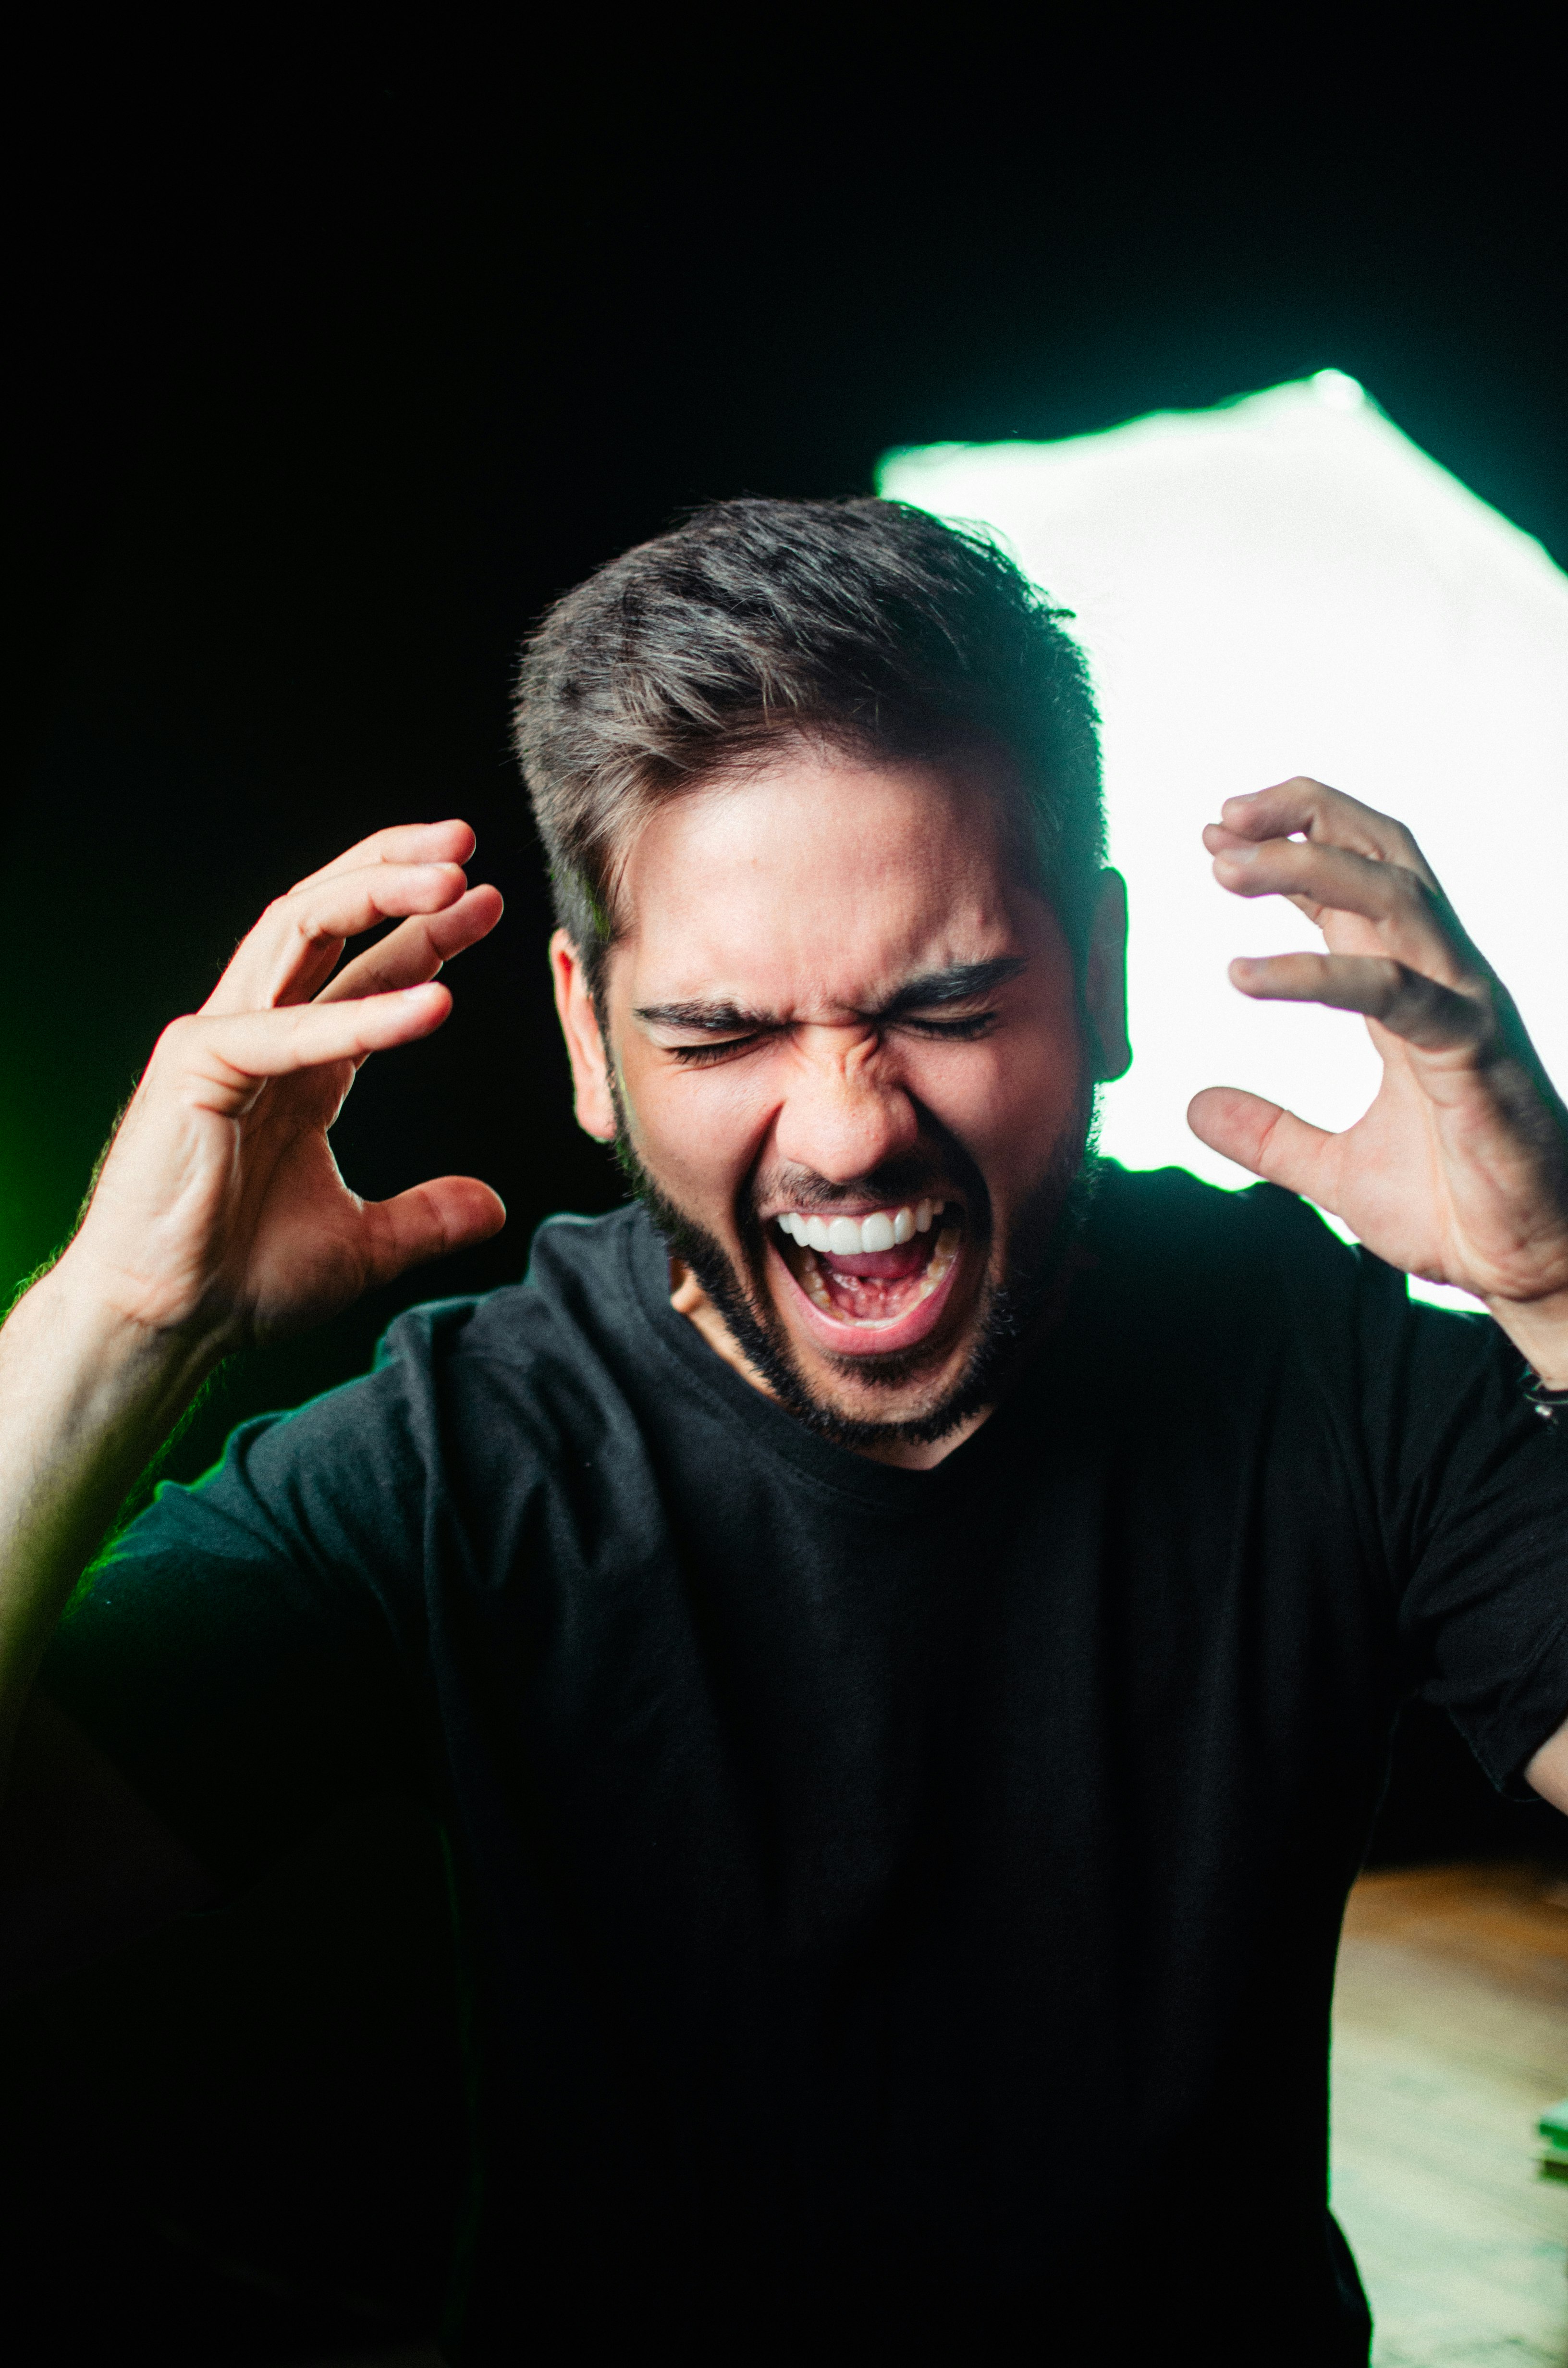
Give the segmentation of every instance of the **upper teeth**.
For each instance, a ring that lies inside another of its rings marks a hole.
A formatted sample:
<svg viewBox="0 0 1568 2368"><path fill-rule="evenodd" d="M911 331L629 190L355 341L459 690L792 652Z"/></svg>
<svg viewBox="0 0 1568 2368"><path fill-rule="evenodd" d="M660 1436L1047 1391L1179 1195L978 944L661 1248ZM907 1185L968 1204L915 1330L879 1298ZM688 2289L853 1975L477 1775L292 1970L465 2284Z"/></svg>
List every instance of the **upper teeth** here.
<svg viewBox="0 0 1568 2368"><path fill-rule="evenodd" d="M839 1215L830 1219L797 1212L785 1212L777 1219L782 1230L801 1246L843 1257L884 1251L907 1242L914 1234L928 1232L935 1215L940 1214L946 1205L943 1201L923 1199L912 1206L877 1212L860 1220Z"/></svg>

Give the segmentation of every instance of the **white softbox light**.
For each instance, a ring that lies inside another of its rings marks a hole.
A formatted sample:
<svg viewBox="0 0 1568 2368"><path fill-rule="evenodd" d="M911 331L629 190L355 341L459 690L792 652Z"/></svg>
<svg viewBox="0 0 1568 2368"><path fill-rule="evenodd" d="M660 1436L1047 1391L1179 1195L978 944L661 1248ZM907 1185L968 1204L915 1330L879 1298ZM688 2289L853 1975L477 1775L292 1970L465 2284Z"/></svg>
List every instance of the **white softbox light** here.
<svg viewBox="0 0 1568 2368"><path fill-rule="evenodd" d="M1132 917L1130 977L1134 1068L1104 1097L1103 1148L1133 1167L1176 1163L1225 1186L1251 1180L1192 1137L1183 1113L1205 1084L1244 1085L1335 1129L1351 1122L1374 1093L1379 1065L1360 1020L1310 1007L1253 1004L1228 985L1231 956L1322 945L1311 924L1278 899L1244 905L1214 885L1199 833L1227 796L1302 772L1328 781L1410 825L1474 938L1514 990L1542 1055L1561 1085L1568 1074L1568 582L1541 548L1414 446L1349 377L1325 372L1204 412L1154 415L1108 432L1051 444L940 445L888 455L878 476L883 494L994 529L1037 583L1074 611L1102 703L1112 859L1129 878Z"/></svg>

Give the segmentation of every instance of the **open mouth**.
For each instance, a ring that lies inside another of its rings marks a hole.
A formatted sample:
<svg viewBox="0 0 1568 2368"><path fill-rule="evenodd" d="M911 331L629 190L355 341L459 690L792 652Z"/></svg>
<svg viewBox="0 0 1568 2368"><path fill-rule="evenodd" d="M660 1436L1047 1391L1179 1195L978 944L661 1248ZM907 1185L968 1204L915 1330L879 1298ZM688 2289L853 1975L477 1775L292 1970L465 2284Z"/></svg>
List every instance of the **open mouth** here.
<svg viewBox="0 0 1568 2368"><path fill-rule="evenodd" d="M892 1353L915 1345L934 1328L949 1293L964 1235L964 1212L958 1203L923 1198L914 1202L854 1216L788 1210L776 1217L775 1249L814 1320L810 1328L837 1353Z"/></svg>

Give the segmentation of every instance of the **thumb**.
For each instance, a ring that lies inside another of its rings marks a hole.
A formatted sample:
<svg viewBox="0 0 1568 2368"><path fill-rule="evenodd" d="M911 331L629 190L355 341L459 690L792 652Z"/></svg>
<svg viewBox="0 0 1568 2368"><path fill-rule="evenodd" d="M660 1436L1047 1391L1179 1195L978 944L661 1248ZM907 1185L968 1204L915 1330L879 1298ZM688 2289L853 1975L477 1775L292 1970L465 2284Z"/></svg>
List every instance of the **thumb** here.
<svg viewBox="0 0 1568 2368"><path fill-rule="evenodd" d="M1189 1104L1187 1115L1190 1131L1212 1149L1253 1173L1314 1200L1324 1200L1327 1181L1325 1172L1336 1138L1268 1100L1239 1088L1211 1087L1199 1092Z"/></svg>
<svg viewBox="0 0 1568 2368"><path fill-rule="evenodd" d="M506 1224L506 1211L497 1193L475 1178L448 1176L412 1188L387 1201L364 1204L370 1244L369 1287L387 1281L417 1263L474 1245L494 1235Z"/></svg>

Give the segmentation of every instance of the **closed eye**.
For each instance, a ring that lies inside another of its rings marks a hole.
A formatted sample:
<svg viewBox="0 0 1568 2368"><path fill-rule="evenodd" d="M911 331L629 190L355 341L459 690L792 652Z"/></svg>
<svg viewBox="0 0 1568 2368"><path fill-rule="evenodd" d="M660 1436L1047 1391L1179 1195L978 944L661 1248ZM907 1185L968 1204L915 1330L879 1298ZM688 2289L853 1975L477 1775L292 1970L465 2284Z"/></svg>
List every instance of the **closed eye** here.
<svg viewBox="0 0 1568 2368"><path fill-rule="evenodd" d="M762 1041L760 1033L756 1032L743 1036L665 1048L679 1064L688 1067L710 1065L747 1049Z"/></svg>
<svg viewBox="0 0 1568 2368"><path fill-rule="evenodd" d="M895 1024L903 1029L928 1039L963 1042L975 1041L991 1032L1001 1015L993 1010L960 1019L929 1019L908 1016L901 1018Z"/></svg>
<svg viewBox="0 0 1568 2368"><path fill-rule="evenodd" d="M904 1014L883 1024L930 1041L975 1042L991 1033L1001 1015L993 1010L960 1018L937 1019ZM687 1068L712 1065L744 1053L765 1041L770 1041L778 1031L769 1029L731 1037L665 1048L677 1064Z"/></svg>

